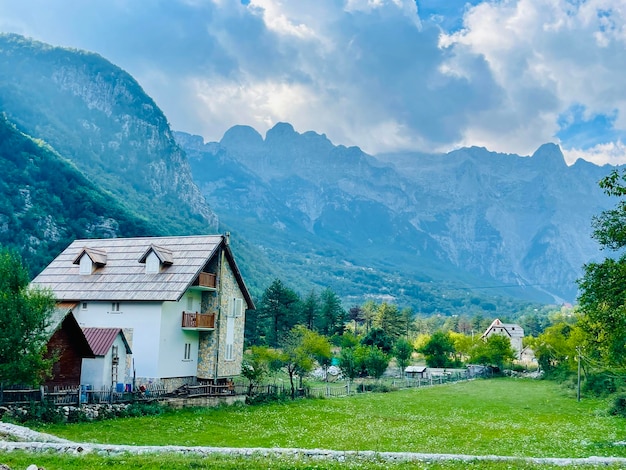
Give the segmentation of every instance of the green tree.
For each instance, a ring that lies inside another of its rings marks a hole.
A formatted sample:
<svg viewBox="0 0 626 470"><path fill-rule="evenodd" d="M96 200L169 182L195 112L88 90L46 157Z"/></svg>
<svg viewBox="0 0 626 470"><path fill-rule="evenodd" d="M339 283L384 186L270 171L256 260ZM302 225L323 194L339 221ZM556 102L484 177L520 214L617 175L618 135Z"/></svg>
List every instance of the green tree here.
<svg viewBox="0 0 626 470"><path fill-rule="evenodd" d="M412 353L413 353L413 346L405 339L399 339L395 344L393 351L395 357L402 376L404 376L404 372L405 368L409 365Z"/></svg>
<svg viewBox="0 0 626 470"><path fill-rule="evenodd" d="M406 307L401 310L400 315L403 333L402 333L405 339L409 340L413 327L415 315L411 307Z"/></svg>
<svg viewBox="0 0 626 470"><path fill-rule="evenodd" d="M509 338L503 335L494 334L490 336L485 340L476 343L470 354L470 361L474 363L494 366L502 369L507 363L511 363L515 359L516 355L511 346Z"/></svg>
<svg viewBox="0 0 626 470"><path fill-rule="evenodd" d="M258 317L260 321L264 321L264 329L266 333L266 340L269 346L274 347L279 347L288 333L298 322L298 317L301 302L297 293L283 284L279 279L276 279L264 292L258 308Z"/></svg>
<svg viewBox="0 0 626 470"><path fill-rule="evenodd" d="M301 314L302 316L302 322L308 329L313 330L318 320L319 312L319 302L318 297L315 290L311 290L311 291L304 301L303 301Z"/></svg>
<svg viewBox="0 0 626 470"><path fill-rule="evenodd" d="M622 255L617 258L609 257L599 263L590 263L584 266L584 275L578 282L580 287L579 304L583 314L580 323L586 337L586 353L602 361L606 366L626 367L626 255ZM593 219L593 236L600 244L602 248L617 251L626 248L626 172L615 169L598 183L608 196L620 198L615 208L604 211Z"/></svg>
<svg viewBox="0 0 626 470"><path fill-rule="evenodd" d="M343 348L339 357L339 367L341 370L343 375L348 378L349 381L353 381L355 378L360 376L361 372L361 364L358 356L356 353L356 347L351 347L347 348Z"/></svg>
<svg viewBox="0 0 626 470"><path fill-rule="evenodd" d="M327 288L321 293L321 302L319 320L319 326L318 331L327 336L339 335L343 334L345 315L345 311L341 305L341 301L335 292Z"/></svg>
<svg viewBox="0 0 626 470"><path fill-rule="evenodd" d="M366 349L366 354L364 358L364 365L368 375L378 380L383 375L387 368L389 363L389 357L380 349L374 346L368 346Z"/></svg>
<svg viewBox="0 0 626 470"><path fill-rule="evenodd" d="M357 335L358 333L358 325L363 323L365 319L363 311L360 306L356 305L349 309L348 314L348 319L354 323L354 334Z"/></svg>
<svg viewBox="0 0 626 470"><path fill-rule="evenodd" d="M579 326L570 324L565 322L560 322L547 328L536 338L532 338L528 340L528 344L533 350L539 366L547 376L557 376L567 375L573 373L577 370L577 354L576 347L581 345L583 340L583 332Z"/></svg>
<svg viewBox="0 0 626 470"><path fill-rule="evenodd" d="M38 385L50 376L54 357L46 356L46 347L50 318L55 306L55 301L51 292L29 287L29 277L27 269L23 266L20 256L15 252L2 249L0 253L0 382L5 384Z"/></svg>
<svg viewBox="0 0 626 470"><path fill-rule="evenodd" d="M281 357L279 351L262 346L252 346L249 350L244 353L241 371L241 375L249 381L248 390L248 396L254 395L254 388L259 386L272 370L274 362L280 361Z"/></svg>
<svg viewBox="0 0 626 470"><path fill-rule="evenodd" d="M385 353L390 353L393 347L393 338L384 330L380 328L373 328L361 339L361 344L368 346L372 346L376 347L380 349Z"/></svg>
<svg viewBox="0 0 626 470"><path fill-rule="evenodd" d="M425 356L425 359L428 367L441 368L450 367L454 365L453 357L455 353L454 344L450 336L447 332L438 331L433 334L428 342L418 351Z"/></svg>
<svg viewBox="0 0 626 470"><path fill-rule="evenodd" d="M374 321L374 326L386 332L389 336L395 340L405 333L406 329L406 325L397 306L385 302L378 306L378 307Z"/></svg>
<svg viewBox="0 0 626 470"><path fill-rule="evenodd" d="M373 300L368 300L363 304L362 309L366 330L366 334L369 332L373 325L376 315L378 307Z"/></svg>
<svg viewBox="0 0 626 470"><path fill-rule="evenodd" d="M301 383L304 376L313 370L316 364L323 365L329 363L332 356L331 351L331 345L327 338L301 325L297 325L290 332L285 342L283 349L282 359L285 368L289 376L291 389L291 397L295 399L295 385L294 380L296 376L299 377Z"/></svg>

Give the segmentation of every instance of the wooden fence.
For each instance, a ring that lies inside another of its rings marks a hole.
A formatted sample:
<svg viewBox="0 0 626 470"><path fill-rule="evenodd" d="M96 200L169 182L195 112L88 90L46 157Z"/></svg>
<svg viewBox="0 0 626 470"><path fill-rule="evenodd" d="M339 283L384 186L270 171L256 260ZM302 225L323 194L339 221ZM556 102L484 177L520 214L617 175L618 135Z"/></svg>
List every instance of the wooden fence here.
<svg viewBox="0 0 626 470"><path fill-rule="evenodd" d="M75 386L47 388L43 386L37 389L22 387L0 387L0 405L22 405L34 402L48 402L58 406L63 406L98 403L125 403L133 401L143 401L159 399L163 398L168 393L163 386L156 384L141 387L133 392L124 390L120 391L115 387L105 387L95 390L85 386Z"/></svg>
<svg viewBox="0 0 626 470"><path fill-rule="evenodd" d="M210 396L214 397L251 394L278 396L291 394L290 388L283 383L256 385L250 390L249 385L242 383L230 383L226 384L208 384L186 385L173 392L168 392L163 385L151 384L139 387L134 391L112 387L106 387L95 390L85 386L61 387L32 389L24 387L15 387L5 388L0 386L0 405L21 405L46 401L58 406L106 403L110 404L137 401L159 400L168 397L180 397L193 398ZM434 374L426 378L386 378L375 380L364 379L352 382L337 383L296 389L296 396L323 397L341 397L358 393L385 389L401 389L436 385L468 379L467 374L451 373L447 372L440 375Z"/></svg>

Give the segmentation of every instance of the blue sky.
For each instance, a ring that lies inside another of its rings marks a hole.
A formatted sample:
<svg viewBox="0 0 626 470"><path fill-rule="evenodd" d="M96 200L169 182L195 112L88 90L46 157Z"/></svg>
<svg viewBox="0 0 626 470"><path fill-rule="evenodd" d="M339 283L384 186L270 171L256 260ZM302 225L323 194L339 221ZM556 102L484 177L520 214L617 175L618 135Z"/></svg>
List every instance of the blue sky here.
<svg viewBox="0 0 626 470"><path fill-rule="evenodd" d="M299 133L310 130L327 135L335 144L357 145L370 154L398 151L440 152L471 145L483 146L493 151L530 155L545 142L559 143L569 163L580 157L598 163L626 163L626 88L622 77L626 68L626 3L622 0L500 0L496 1L414 0L113 0L103 1L55 0L53 9L49 0L0 1L0 31L19 33L49 43L97 52L131 73L164 111L174 129L202 135L208 141L219 140L227 129L236 124L250 125L263 134L277 122L290 122Z"/></svg>

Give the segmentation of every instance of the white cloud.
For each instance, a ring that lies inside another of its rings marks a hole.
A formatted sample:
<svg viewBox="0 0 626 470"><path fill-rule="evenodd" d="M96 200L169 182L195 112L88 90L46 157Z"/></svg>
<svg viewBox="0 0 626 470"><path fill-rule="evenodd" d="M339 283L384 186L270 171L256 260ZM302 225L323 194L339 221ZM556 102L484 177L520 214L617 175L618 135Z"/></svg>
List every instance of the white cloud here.
<svg viewBox="0 0 626 470"><path fill-rule="evenodd" d="M457 58L472 55L483 57L503 95L496 107L481 114L479 118L466 127L462 144L468 144L479 136L491 149L529 153L543 142L557 140L559 116L573 106L583 106L588 117L600 114L617 115L616 125L626 132L626 92L621 79L626 61L624 25L626 19L624 2L616 0L590 0L583 2L571 2L564 0L519 0L502 2L483 3L468 10L465 16L463 30L451 35L443 35L440 44L454 55L446 64L445 72L470 77L474 74Z"/></svg>
<svg viewBox="0 0 626 470"><path fill-rule="evenodd" d="M626 164L626 145L620 140L597 145L589 149L563 149L563 153L566 161L569 164L573 164L576 160L581 159L593 162L599 165L609 164L614 165L621 165Z"/></svg>
<svg viewBox="0 0 626 470"><path fill-rule="evenodd" d="M122 0L111 2L81 2L56 0L54 10L43 0L22 0L18 2L0 2L0 27L56 44L94 50L132 73L163 109L174 128L203 134L207 139L216 140L233 124L249 124L262 133L278 121L290 121L299 132L310 130L326 134L335 144L356 145L371 153L396 150L444 151L463 145L480 145L496 151L530 154L544 142L559 142L572 155L577 152L599 160L609 157L617 161L626 141L626 89L622 82L626 60L626 5L623 0L517 0L469 2L464 10L460 1L442 6L440 12L433 10L436 0L429 2L428 17L420 17L414 0L298 0L252 0L246 5L239 2L186 0L144 3ZM592 122L599 115L610 115L611 135L569 140L580 119ZM454 11L463 12L463 22L439 17ZM447 23L456 32L448 34L441 30ZM571 126L566 133L560 126Z"/></svg>

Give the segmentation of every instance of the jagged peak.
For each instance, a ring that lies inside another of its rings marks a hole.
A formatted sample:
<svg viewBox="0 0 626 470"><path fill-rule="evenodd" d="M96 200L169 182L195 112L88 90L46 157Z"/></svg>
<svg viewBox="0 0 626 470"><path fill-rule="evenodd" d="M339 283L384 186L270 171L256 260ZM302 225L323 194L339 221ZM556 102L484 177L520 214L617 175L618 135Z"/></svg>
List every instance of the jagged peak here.
<svg viewBox="0 0 626 470"><path fill-rule="evenodd" d="M560 148L557 144L551 143L547 143L540 146L531 157L535 163L539 163L545 165L552 165L562 167L566 167L567 165L563 154Z"/></svg>

